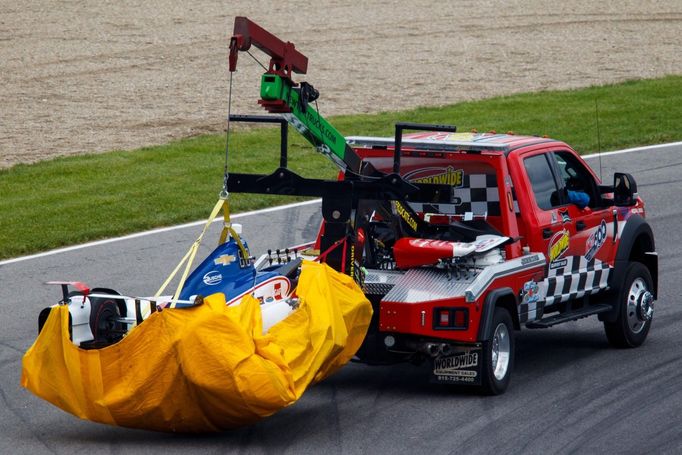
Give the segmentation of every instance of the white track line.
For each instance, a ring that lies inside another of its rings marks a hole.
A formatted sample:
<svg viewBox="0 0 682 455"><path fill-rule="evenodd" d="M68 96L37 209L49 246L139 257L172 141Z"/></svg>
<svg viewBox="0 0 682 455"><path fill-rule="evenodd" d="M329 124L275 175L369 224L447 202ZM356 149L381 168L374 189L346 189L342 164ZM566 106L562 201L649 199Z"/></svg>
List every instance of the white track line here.
<svg viewBox="0 0 682 455"><path fill-rule="evenodd" d="M105 239L57 249L31 255L0 261L0 266L25 261L77 250L95 246L152 235L182 229L204 225L207 220L200 220L200 221L150 230L114 238ZM240 213L231 216L231 219L236 219L299 207L320 203L321 199L306 201L273 207L252 211ZM222 222L222 218L216 218L213 222Z"/></svg>
<svg viewBox="0 0 682 455"><path fill-rule="evenodd" d="M136 233L119 237L90 242L78 245L66 247L26 256L0 261L0 266L53 255L100 245L162 233L171 231L181 229L203 225L206 221L204 220L194 222L162 228ZM234 219L261 214L320 203L320 199L313 200L279 206L236 214L231 217ZM682 142L669 143L639 147L609 152L601 153L601 157L628 153L670 148L678 146L682 146ZM597 158L600 154L592 154L582 157L586 159ZM217 218L214 222L223 220Z"/></svg>
<svg viewBox="0 0 682 455"><path fill-rule="evenodd" d="M632 148L615 151L599 153L593 153L588 155L584 155L583 158L586 159L596 158L600 156L609 156L622 154L634 152L638 152L650 150L657 150L662 149L673 148L678 146L682 146L682 141L678 142L661 144L646 146Z"/></svg>

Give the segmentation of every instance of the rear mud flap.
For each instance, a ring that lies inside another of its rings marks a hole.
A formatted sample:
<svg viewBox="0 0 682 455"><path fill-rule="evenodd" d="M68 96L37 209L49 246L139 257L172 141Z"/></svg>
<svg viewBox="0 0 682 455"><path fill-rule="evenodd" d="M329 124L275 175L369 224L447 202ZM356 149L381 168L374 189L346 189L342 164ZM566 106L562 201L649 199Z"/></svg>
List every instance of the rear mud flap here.
<svg viewBox="0 0 682 455"><path fill-rule="evenodd" d="M446 355L439 355L432 360L432 367L431 382L445 384L474 385L480 385L483 361L482 350L482 345L480 343L473 345L452 345L452 351Z"/></svg>

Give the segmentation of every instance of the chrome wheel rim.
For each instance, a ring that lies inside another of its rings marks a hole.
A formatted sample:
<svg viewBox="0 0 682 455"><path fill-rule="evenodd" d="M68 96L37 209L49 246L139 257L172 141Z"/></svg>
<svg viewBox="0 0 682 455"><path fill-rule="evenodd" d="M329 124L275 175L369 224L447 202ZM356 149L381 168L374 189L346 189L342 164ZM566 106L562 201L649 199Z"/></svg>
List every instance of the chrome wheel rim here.
<svg viewBox="0 0 682 455"><path fill-rule="evenodd" d="M629 329L634 333L640 333L645 327L648 322L652 319L654 308L653 296L648 289L645 280L638 276L633 282L627 295L627 321Z"/></svg>
<svg viewBox="0 0 682 455"><path fill-rule="evenodd" d="M506 376L509 366L511 346L509 332L507 326L503 323L497 324L492 341L492 349L491 364L494 377L499 381L503 379Z"/></svg>

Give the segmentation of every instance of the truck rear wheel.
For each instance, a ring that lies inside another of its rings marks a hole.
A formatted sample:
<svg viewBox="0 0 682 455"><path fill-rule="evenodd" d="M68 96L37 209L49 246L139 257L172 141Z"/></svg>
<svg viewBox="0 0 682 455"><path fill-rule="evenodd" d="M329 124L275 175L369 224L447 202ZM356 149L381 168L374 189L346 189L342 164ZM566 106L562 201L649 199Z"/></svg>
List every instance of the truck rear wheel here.
<svg viewBox="0 0 682 455"><path fill-rule="evenodd" d="M648 269L642 264L638 262L633 262L627 268L624 281L617 293L614 305L618 306L618 315L614 322L604 322L605 331L609 342L612 346L620 348L633 348L641 345L646 338L651 325L654 309L654 300L652 292L653 282Z"/></svg>
<svg viewBox="0 0 682 455"><path fill-rule="evenodd" d="M501 394L505 392L509 384L514 361L514 352L515 346L513 330L513 323L510 314L506 309L498 307L494 310L493 323L487 340L483 344L482 386L482 390L485 394L496 395Z"/></svg>

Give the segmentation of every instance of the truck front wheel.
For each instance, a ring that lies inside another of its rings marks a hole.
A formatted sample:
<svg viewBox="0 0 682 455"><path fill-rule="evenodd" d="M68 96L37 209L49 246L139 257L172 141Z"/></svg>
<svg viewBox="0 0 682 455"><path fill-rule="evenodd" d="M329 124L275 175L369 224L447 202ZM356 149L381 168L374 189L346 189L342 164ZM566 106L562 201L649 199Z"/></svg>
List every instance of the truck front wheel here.
<svg viewBox="0 0 682 455"><path fill-rule="evenodd" d="M482 387L482 391L487 394L495 395L504 393L509 384L514 361L514 351L515 345L513 331L513 323L510 314L506 309L498 307L495 310L491 327L491 332L483 344Z"/></svg>
<svg viewBox="0 0 682 455"><path fill-rule="evenodd" d="M604 322L605 331L609 342L612 346L620 348L633 348L641 345L646 338L651 325L654 309L654 304L652 279L648 269L642 264L638 262L633 262L627 268L623 285L618 289L614 305L618 306L617 319L613 322Z"/></svg>

